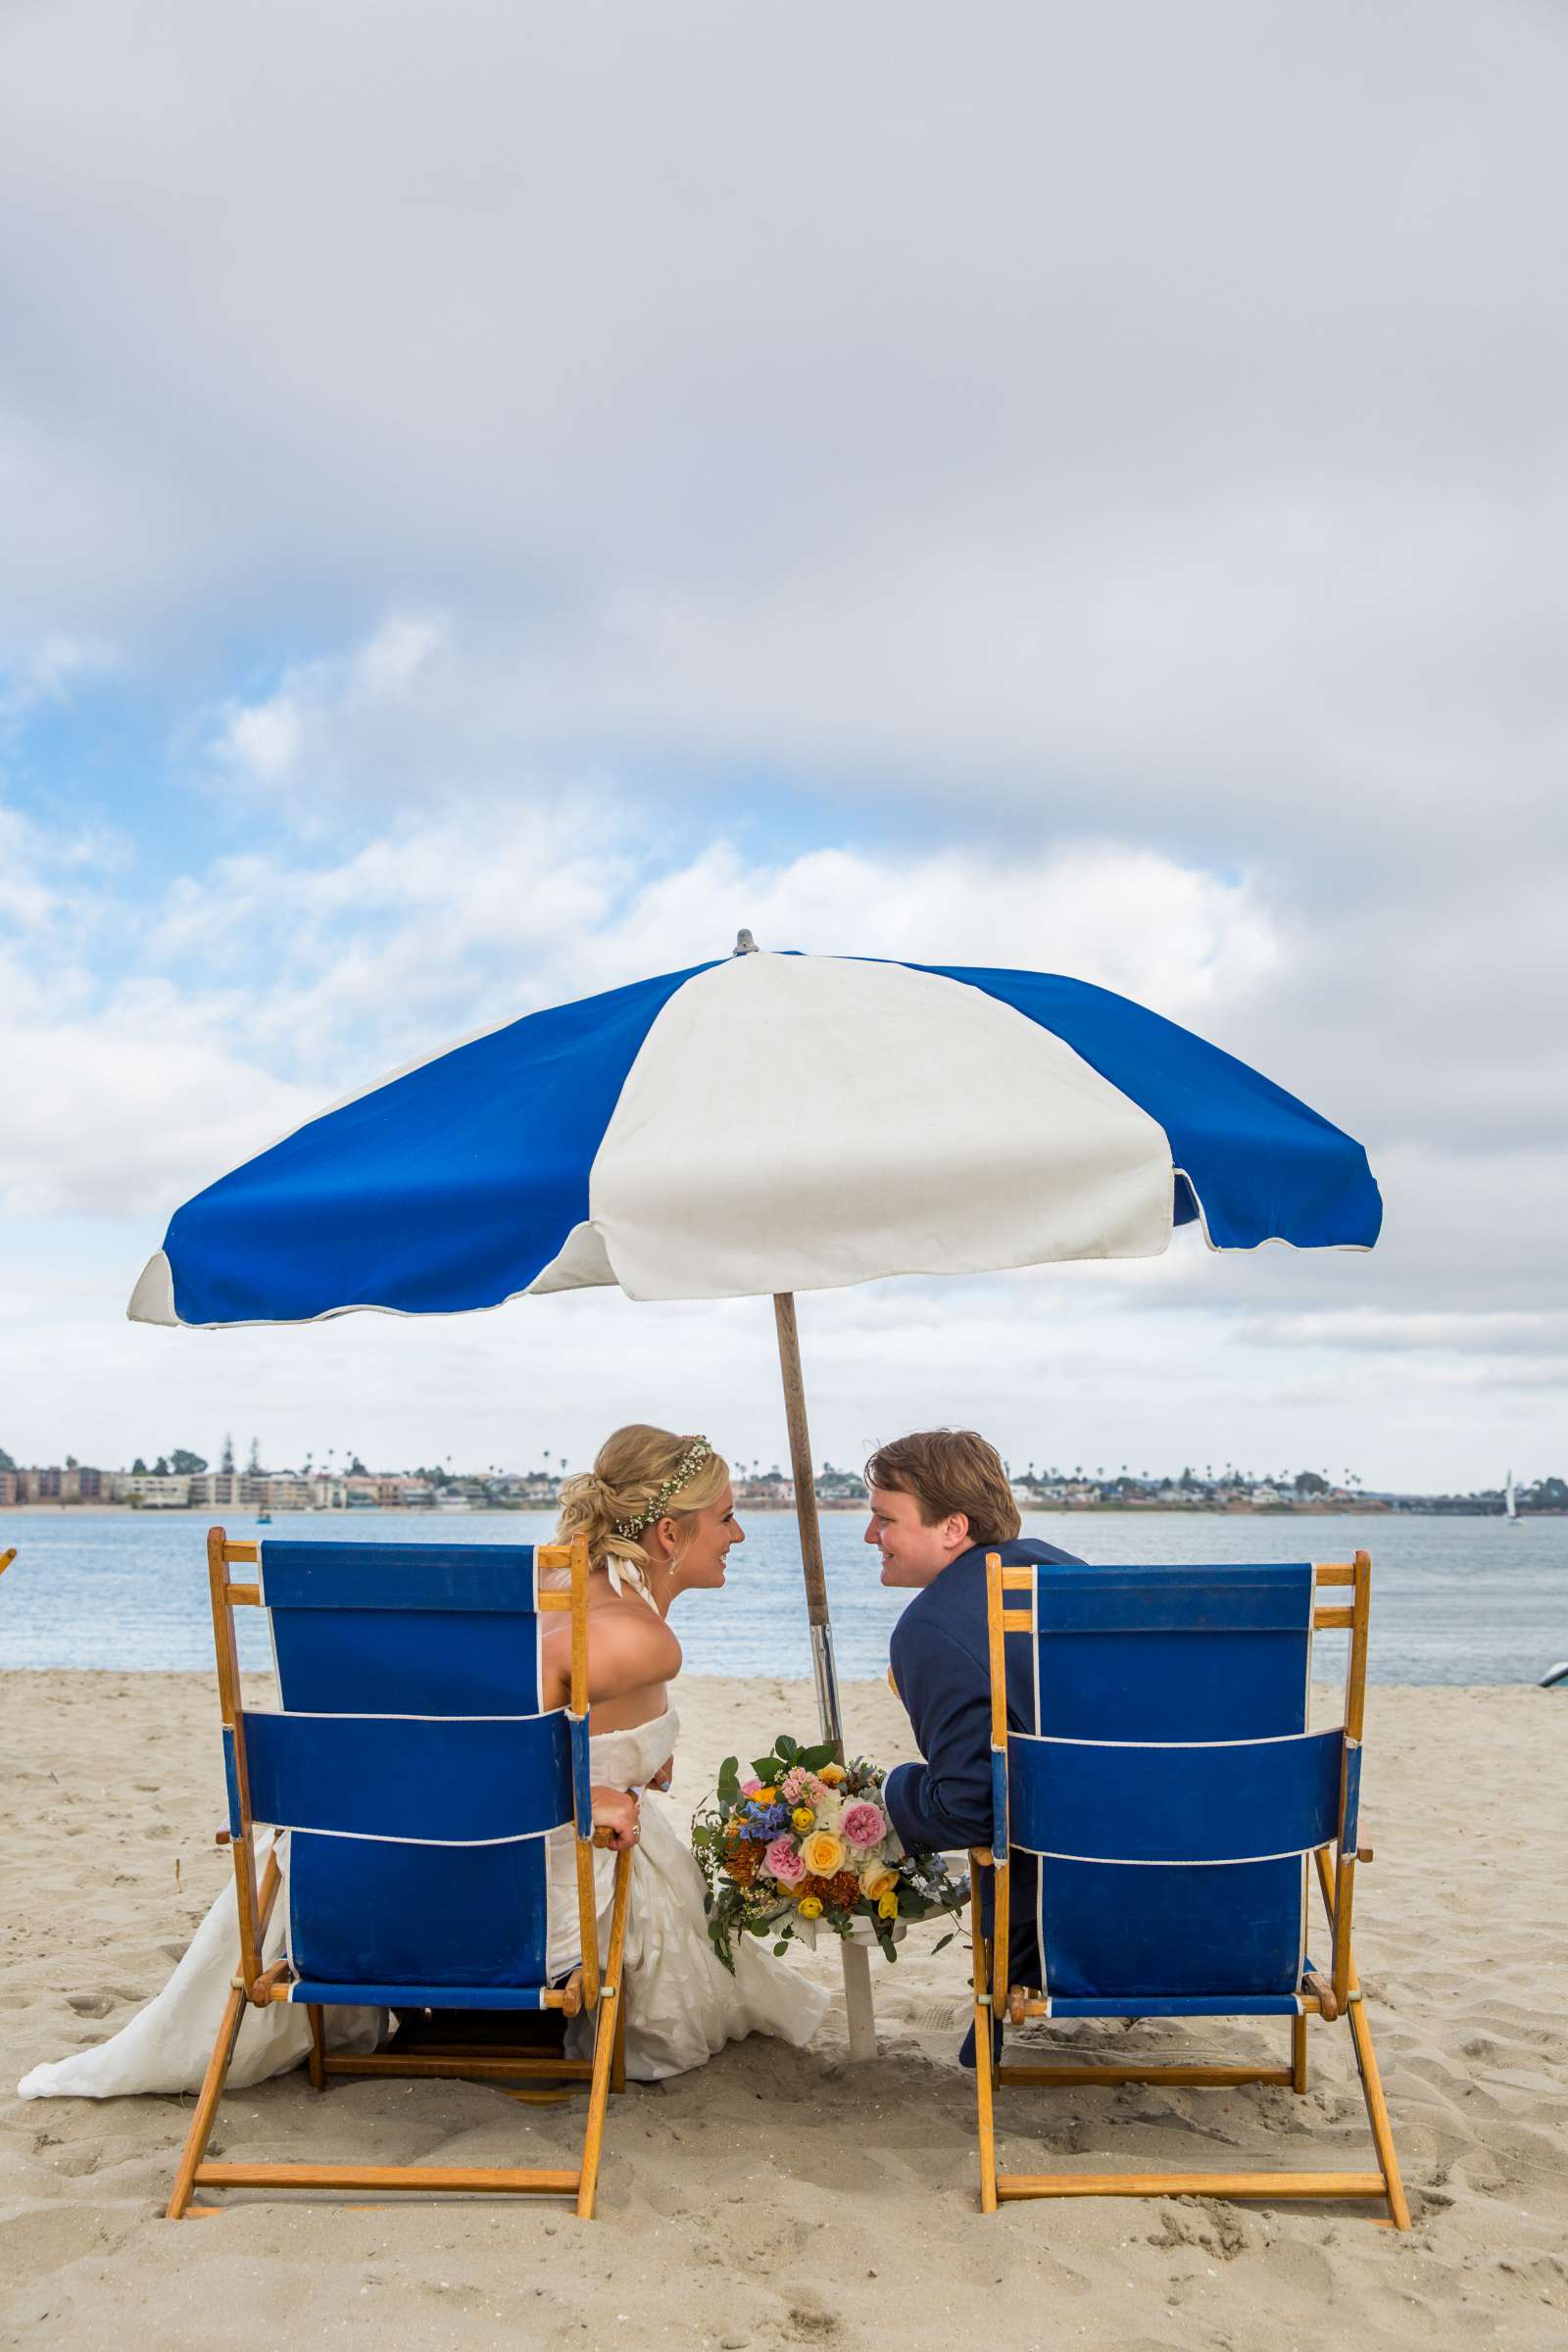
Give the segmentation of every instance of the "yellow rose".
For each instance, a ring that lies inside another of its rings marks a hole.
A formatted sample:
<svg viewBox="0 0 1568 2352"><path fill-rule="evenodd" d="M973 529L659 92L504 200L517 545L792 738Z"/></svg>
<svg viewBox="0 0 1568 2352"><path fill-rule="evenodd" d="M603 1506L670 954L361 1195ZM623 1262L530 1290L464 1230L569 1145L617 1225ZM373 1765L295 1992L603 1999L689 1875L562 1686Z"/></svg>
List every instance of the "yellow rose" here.
<svg viewBox="0 0 1568 2352"><path fill-rule="evenodd" d="M896 1918L899 1906L897 1892L889 1891L880 1896L877 1906L879 1916L886 1920Z"/></svg>
<svg viewBox="0 0 1568 2352"><path fill-rule="evenodd" d="M877 1864L861 1875L861 1890L866 1898L875 1901L886 1896L895 1889L897 1883L897 1874L885 1865Z"/></svg>
<svg viewBox="0 0 1568 2352"><path fill-rule="evenodd" d="M822 1900L814 1895L808 1895L799 1900L798 1911L800 1916L813 1920L821 1916L823 1908Z"/></svg>
<svg viewBox="0 0 1568 2352"><path fill-rule="evenodd" d="M804 1838L801 1848L802 1859L808 1874L815 1877L831 1878L843 1868L846 1860L846 1848L843 1840L830 1832L819 1830Z"/></svg>
<svg viewBox="0 0 1568 2352"><path fill-rule="evenodd" d="M815 1815L811 1808L803 1805L795 1808L791 1814L792 1825L797 1832L804 1834L811 1829L815 1820Z"/></svg>
<svg viewBox="0 0 1568 2352"><path fill-rule="evenodd" d="M847 1779L846 1768L836 1763L829 1763L821 1767L817 1777L828 1787L837 1787Z"/></svg>

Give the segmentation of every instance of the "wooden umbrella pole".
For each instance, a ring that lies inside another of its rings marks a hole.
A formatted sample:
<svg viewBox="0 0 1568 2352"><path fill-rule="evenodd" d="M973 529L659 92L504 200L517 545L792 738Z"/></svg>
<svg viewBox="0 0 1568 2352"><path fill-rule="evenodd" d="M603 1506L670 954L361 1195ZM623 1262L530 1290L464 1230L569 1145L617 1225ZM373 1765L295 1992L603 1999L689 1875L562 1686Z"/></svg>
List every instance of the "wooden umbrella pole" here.
<svg viewBox="0 0 1568 2352"><path fill-rule="evenodd" d="M808 1429L793 1294L774 1296L774 1303L814 1676L822 1736L834 1743L839 1760L843 1762L843 1731Z"/></svg>
<svg viewBox="0 0 1568 2352"><path fill-rule="evenodd" d="M841 1762L844 1756L843 1727L813 1473L794 1297L788 1293L773 1295L816 1696L823 1739L831 1740ZM863 1946L845 1940L841 1944L851 2060L861 2061L877 2055L868 1952Z"/></svg>

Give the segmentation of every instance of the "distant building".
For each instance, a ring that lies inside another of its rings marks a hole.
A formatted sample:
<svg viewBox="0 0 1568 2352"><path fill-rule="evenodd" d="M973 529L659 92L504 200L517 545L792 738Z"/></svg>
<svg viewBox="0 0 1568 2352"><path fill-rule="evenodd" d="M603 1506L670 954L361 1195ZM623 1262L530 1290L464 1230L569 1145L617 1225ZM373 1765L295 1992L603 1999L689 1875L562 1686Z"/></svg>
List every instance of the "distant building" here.
<svg viewBox="0 0 1568 2352"><path fill-rule="evenodd" d="M75 1465L29 1467L3 1474L13 1485L9 1497L0 1489L0 1500L9 1499L15 1503L52 1502L66 1504L88 1500L108 1499L113 1492L113 1474Z"/></svg>
<svg viewBox="0 0 1568 2352"><path fill-rule="evenodd" d="M229 1509L241 1507L240 1488L245 1483L237 1473L218 1471L192 1475L189 1484L189 1499L192 1507Z"/></svg>
<svg viewBox="0 0 1568 2352"><path fill-rule="evenodd" d="M255 1507L274 1510L303 1510L312 1507L314 1499L311 1482L293 1472L274 1472L247 1478L243 1484L255 1490Z"/></svg>
<svg viewBox="0 0 1568 2352"><path fill-rule="evenodd" d="M422 1506L434 1501L434 1491L428 1481L405 1475L380 1475L374 1481L379 1507L388 1508Z"/></svg>
<svg viewBox="0 0 1568 2352"><path fill-rule="evenodd" d="M428 1481L402 1474L350 1474L328 1483L342 1495L341 1503L334 1498L328 1507L382 1509L427 1506L434 1501L434 1491Z"/></svg>
<svg viewBox="0 0 1568 2352"><path fill-rule="evenodd" d="M145 1473L127 1473L123 1480L124 1497L143 1509L189 1508L191 1478L187 1475Z"/></svg>
<svg viewBox="0 0 1568 2352"><path fill-rule="evenodd" d="M785 1507L793 1505L795 1496L793 1482L775 1474L742 1481L734 1488L737 1506L755 1508Z"/></svg>

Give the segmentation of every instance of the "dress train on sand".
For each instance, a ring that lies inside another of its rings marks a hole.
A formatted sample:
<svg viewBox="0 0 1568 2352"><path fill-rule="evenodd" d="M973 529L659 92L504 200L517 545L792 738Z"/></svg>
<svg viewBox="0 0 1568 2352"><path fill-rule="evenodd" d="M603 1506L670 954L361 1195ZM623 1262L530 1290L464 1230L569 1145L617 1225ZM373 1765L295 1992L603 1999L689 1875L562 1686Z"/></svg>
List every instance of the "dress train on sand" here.
<svg viewBox="0 0 1568 2352"><path fill-rule="evenodd" d="M231 1874L162 1991L107 2042L33 2069L17 2086L23 2099L53 2097L104 2098L140 2093L193 2092L200 2089L238 1964L238 1911ZM264 2009L247 2005L227 2080L229 2088L245 2088L302 2063L311 2045L306 2009L276 2002ZM363 2054L375 2049L384 2030L387 2013L378 2009L344 2007L326 2011L326 2033L333 2048ZM262 1956L266 1966L285 1956L286 1883L274 1902ZM272 1842L266 1835L258 1842L258 1882ZM287 1833L277 1839L280 1868L286 1880Z"/></svg>
<svg viewBox="0 0 1568 2352"><path fill-rule="evenodd" d="M644 1798L640 1840L633 1852L623 1979L627 2076L651 2082L685 2072L750 2033L766 2033L803 2047L812 2039L829 2005L826 1990L748 1938L740 1939L734 1978L719 1963L707 1936L701 1873L661 1793ZM34 2068L17 2087L24 2099L190 2092L200 2088L234 1975L238 1948L236 1898L231 1879L214 1902L163 1990L106 2043ZM303 2063L311 2042L305 2007L279 2003L246 2010L228 2079L230 2088L247 2087ZM590 1769L595 1784L641 1789L672 1753L679 1723L673 1710L638 1728L593 1738ZM547 1966L553 1982L567 1974L579 1955L574 1841L570 1830L552 1833L549 1852L551 1932ZM374 2049L387 2032L388 2012L372 2008L328 2007L324 2015L330 2046L360 2055ZM262 1955L266 1965L285 1956L287 1833L276 1841L283 1879ZM601 1952L608 1949L615 1856L601 1850L595 1856ZM579 2053L591 2039L591 2022L581 2017L568 2026L568 2050ZM258 1847L258 1876L270 1848L265 1836Z"/></svg>

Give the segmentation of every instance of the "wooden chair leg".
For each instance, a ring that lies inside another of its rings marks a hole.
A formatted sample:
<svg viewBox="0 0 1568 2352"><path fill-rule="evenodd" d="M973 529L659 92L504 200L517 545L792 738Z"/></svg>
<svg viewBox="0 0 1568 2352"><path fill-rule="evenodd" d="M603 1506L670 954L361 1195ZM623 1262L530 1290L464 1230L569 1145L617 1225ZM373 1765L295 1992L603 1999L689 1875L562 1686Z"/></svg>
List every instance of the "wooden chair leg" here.
<svg viewBox="0 0 1568 2352"><path fill-rule="evenodd" d="M326 2086L324 2023L323 2007L318 2004L307 2004L307 2012L312 2037L311 2049L309 2055L309 2077L312 2088L322 2093Z"/></svg>
<svg viewBox="0 0 1568 2352"><path fill-rule="evenodd" d="M1297 2015L1292 2022L1292 2086L1295 2093L1303 2095L1307 2087L1307 2055L1306 2033L1307 2021L1305 2015Z"/></svg>
<svg viewBox="0 0 1568 2352"><path fill-rule="evenodd" d="M629 1848L617 1854L610 1945L595 2017L594 2059L577 2199L578 2218L593 2218L612 2058L617 2034L623 1950L626 1933L631 1852Z"/></svg>
<svg viewBox="0 0 1568 2352"><path fill-rule="evenodd" d="M197 2172L207 2147L247 2003L244 1987L236 1984L229 1993L185 2143L166 2218L179 2221L190 2203Z"/></svg>
<svg viewBox="0 0 1568 2352"><path fill-rule="evenodd" d="M1383 2091L1352 1951L1346 1943L1348 2023L1363 2094L1392 2220L1396 2230L1407 2231L1411 2226ZM1336 1911L1327 1852L1325 1848L1314 1855L1322 1899L1332 1929L1336 1923Z"/></svg>
<svg viewBox="0 0 1568 2352"><path fill-rule="evenodd" d="M988 1995L990 1978L987 1949L981 1924L979 1898L976 1892L971 1899L971 1926L974 2007L975 2066L980 2177L980 2197L982 2213L996 2213L998 2205L996 2149L994 2120L994 2042L991 2006Z"/></svg>
<svg viewBox="0 0 1568 2352"><path fill-rule="evenodd" d="M1367 2113L1380 2167L1386 2186L1390 2214L1396 2230L1408 2231L1411 2224L1363 2001L1355 1999L1349 2005L1349 2024ZM1355 1986L1353 1963L1350 1985Z"/></svg>
<svg viewBox="0 0 1568 2352"><path fill-rule="evenodd" d="M624 1995L617 1993L615 2004L614 2029L612 2058L611 2090L613 2095L624 2094L626 2083L625 2066L626 2005Z"/></svg>

